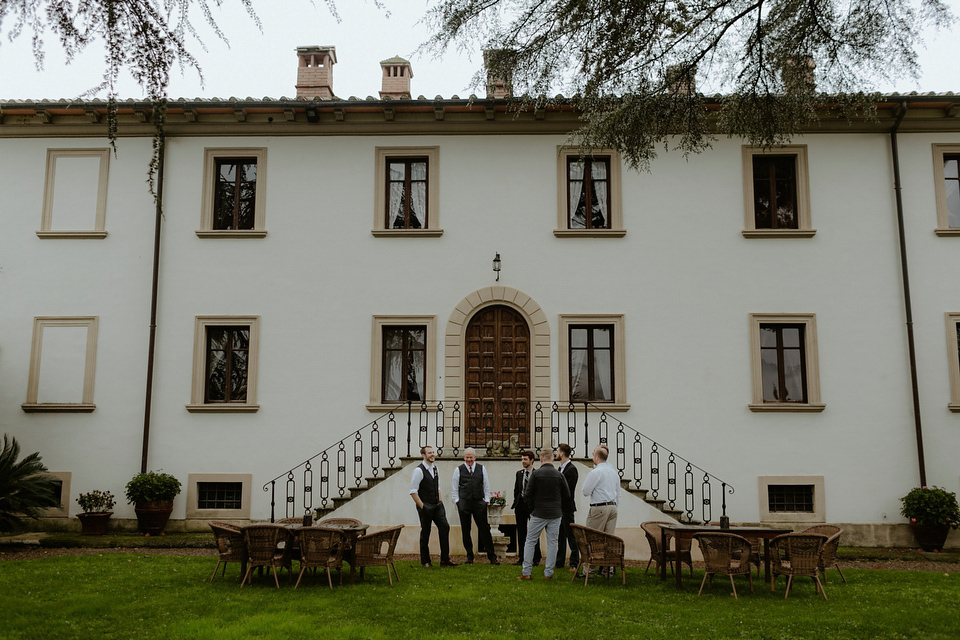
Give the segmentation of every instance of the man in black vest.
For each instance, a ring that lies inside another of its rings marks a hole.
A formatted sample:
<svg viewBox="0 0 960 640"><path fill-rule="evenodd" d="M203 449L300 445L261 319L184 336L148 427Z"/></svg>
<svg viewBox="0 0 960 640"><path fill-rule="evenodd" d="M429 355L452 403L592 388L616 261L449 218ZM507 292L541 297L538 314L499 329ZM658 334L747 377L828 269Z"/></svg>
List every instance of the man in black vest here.
<svg viewBox="0 0 960 640"><path fill-rule="evenodd" d="M478 531L478 542L481 548L486 550L490 564L500 564L494 549L490 527L487 518L487 508L490 494L489 481L485 467L476 462L475 449L467 448L464 452L464 464L460 465L454 472L452 483L452 497L458 509L460 519L463 545L467 556L467 564L474 563L474 552L471 534L471 519L476 523Z"/></svg>
<svg viewBox="0 0 960 640"><path fill-rule="evenodd" d="M457 566L451 560L449 554L449 525L446 518L444 506L440 498L439 485L439 475L435 465L435 452L431 446L421 447L422 461L414 470L411 481L410 494L416 505L421 526L420 543L420 556L422 565L427 568L432 567L429 550L429 541L432 524L436 523L439 536L441 556L441 566Z"/></svg>
<svg viewBox="0 0 960 640"><path fill-rule="evenodd" d="M521 451L521 459L522 469L517 471L514 492L514 500L511 506L515 513L517 532L517 550L518 556L517 565L523 565L524 550L528 527L528 520L532 511L522 495L534 470L533 466L535 454L530 450ZM538 565L542 557L540 544L538 539L535 549L533 560L533 565Z"/></svg>
<svg viewBox="0 0 960 640"><path fill-rule="evenodd" d="M579 550L570 525L574 523L576 507L574 498L578 479L578 472L570 458L573 449L566 443L560 443L557 448L557 458L559 465L558 470L568 482L569 494L565 499L562 506L563 513L562 517L556 568L560 569L564 568L566 557L566 548L568 544L570 548L569 567L574 571L579 564Z"/></svg>

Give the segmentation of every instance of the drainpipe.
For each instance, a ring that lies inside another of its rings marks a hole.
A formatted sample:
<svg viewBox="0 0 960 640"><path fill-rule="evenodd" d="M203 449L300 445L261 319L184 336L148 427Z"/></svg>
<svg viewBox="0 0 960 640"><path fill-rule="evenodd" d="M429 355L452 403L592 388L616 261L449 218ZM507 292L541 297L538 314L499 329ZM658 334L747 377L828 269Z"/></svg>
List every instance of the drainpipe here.
<svg viewBox="0 0 960 640"><path fill-rule="evenodd" d="M161 131L158 146L157 184L155 202L156 206L152 282L151 304L147 368L144 415L141 466L141 473L145 473L147 469L152 398L156 335L160 249L161 228L165 157L165 136Z"/></svg>
<svg viewBox="0 0 960 640"><path fill-rule="evenodd" d="M908 107L905 101L900 104L900 110L895 123L890 132L897 214L901 268L904 300L906 327L909 352L909 362L912 388L913 406L919 468L920 486L927 486L922 434L922 428L913 324L911 296L910 292L907 257L906 251L902 194L897 133L906 113Z"/></svg>

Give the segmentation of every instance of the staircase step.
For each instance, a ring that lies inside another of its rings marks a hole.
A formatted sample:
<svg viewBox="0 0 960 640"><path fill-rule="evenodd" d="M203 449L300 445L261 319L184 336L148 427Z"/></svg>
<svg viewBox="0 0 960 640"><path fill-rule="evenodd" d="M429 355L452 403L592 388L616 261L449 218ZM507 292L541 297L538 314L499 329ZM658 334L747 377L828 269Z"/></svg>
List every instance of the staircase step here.
<svg viewBox="0 0 960 640"><path fill-rule="evenodd" d="M353 499L357 497L368 490L369 490L370 486L363 486L359 487L352 487L348 489L350 495L350 499Z"/></svg>

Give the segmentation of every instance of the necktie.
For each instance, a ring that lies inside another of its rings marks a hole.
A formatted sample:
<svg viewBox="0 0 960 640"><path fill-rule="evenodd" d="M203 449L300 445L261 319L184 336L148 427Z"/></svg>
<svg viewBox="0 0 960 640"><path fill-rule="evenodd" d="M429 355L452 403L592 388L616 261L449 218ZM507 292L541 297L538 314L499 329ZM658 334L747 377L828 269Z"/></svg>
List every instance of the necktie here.
<svg viewBox="0 0 960 640"><path fill-rule="evenodd" d="M434 465L433 472L434 478L437 484L438 492L438 503L440 502L439 485L439 477L437 468Z"/></svg>
<svg viewBox="0 0 960 640"><path fill-rule="evenodd" d="M529 480L529 471L524 471L523 488L524 493L527 489L527 485Z"/></svg>

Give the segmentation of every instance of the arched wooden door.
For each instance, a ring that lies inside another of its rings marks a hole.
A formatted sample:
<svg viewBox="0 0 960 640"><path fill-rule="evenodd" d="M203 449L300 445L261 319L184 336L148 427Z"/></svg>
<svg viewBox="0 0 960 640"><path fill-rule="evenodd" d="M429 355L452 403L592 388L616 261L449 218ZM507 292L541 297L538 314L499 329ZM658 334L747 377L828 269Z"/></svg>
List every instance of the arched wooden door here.
<svg viewBox="0 0 960 640"><path fill-rule="evenodd" d="M530 446L530 329L522 315L510 307L503 305L485 307L477 312L467 325L465 346L466 356L466 446L485 446L488 440L508 440L511 435L519 436L519 446Z"/></svg>

